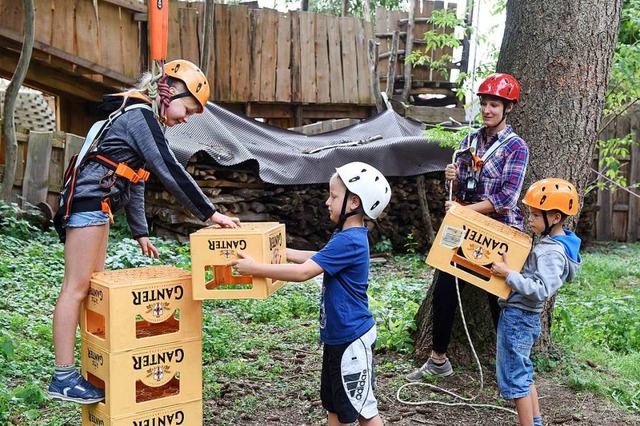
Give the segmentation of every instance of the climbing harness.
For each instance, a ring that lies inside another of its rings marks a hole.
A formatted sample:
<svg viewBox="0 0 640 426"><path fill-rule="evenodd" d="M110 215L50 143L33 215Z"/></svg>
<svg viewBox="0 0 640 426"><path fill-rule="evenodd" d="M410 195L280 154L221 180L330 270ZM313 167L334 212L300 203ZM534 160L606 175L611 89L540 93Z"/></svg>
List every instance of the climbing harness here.
<svg viewBox="0 0 640 426"><path fill-rule="evenodd" d="M88 211L102 211L108 215L112 224L113 218L110 206L110 198L106 197L99 201L95 200L82 200L74 203L75 187L78 172L87 161L97 161L105 166L110 170L97 182L102 189L110 189L115 183L118 178L124 178L136 185L141 180L146 181L149 177L149 172L141 168L136 172L124 162L116 163L104 155L98 153L97 148L100 141L111 127L114 121L126 112L141 108L152 110L148 104L133 104L113 112L107 119L96 122L89 131L80 152L72 157L63 176L63 188L60 194L60 205L54 217L54 225L63 243L65 235L63 224L73 212Z"/></svg>

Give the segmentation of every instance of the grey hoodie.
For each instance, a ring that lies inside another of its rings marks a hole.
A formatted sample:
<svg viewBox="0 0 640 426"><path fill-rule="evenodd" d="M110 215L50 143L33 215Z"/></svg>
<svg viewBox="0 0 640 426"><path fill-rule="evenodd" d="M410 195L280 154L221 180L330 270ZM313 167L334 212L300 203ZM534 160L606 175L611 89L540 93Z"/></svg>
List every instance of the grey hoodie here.
<svg viewBox="0 0 640 426"><path fill-rule="evenodd" d="M205 194L200 189L194 180L176 159L165 138L161 127L151 111L144 109L133 109L118 117L98 145L98 152L106 156L116 163L124 162L136 171L141 167L153 173L180 204L204 222L215 213L216 209ZM106 166L94 161L87 161L79 171L75 189L74 204L81 200L100 200L108 195L111 200L111 208L113 212L125 208L128 223L134 239L148 234L144 203L144 181L134 184L123 178L118 179L111 188L103 189L97 183L109 170ZM122 103L122 98L117 96L106 96L105 101L111 108L105 108L108 112ZM137 100L130 100L128 104L137 103Z"/></svg>
<svg viewBox="0 0 640 426"><path fill-rule="evenodd" d="M513 307L532 312L542 312L544 302L555 294L565 281L573 279L581 263L578 251L580 244L580 239L572 232L565 230L565 235L557 237L543 237L530 253L521 272L511 271L508 275L506 281L513 291L507 299L497 299L501 307Z"/></svg>

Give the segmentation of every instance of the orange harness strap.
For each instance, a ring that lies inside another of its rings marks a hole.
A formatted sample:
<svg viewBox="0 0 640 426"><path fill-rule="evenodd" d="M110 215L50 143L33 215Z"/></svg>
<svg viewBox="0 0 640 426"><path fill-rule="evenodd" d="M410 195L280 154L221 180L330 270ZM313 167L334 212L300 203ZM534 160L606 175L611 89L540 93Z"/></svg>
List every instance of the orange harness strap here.
<svg viewBox="0 0 640 426"><path fill-rule="evenodd" d="M136 172L125 163L124 162L116 163L106 157L98 154L94 158L100 161L109 165L114 169L114 173L118 176L124 177L136 185L140 180L146 181L149 179L150 173L147 171L141 168Z"/></svg>

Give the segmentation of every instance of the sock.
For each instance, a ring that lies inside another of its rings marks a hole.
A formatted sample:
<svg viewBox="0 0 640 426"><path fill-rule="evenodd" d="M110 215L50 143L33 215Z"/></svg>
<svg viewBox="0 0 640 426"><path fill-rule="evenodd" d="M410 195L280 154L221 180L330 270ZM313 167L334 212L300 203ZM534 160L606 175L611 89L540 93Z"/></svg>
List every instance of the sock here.
<svg viewBox="0 0 640 426"><path fill-rule="evenodd" d="M542 417L540 416L533 418L533 426L543 426L542 419Z"/></svg>
<svg viewBox="0 0 640 426"><path fill-rule="evenodd" d="M441 366L445 364L446 363L446 359L445 359L440 362L439 362L432 358L434 364L438 366Z"/></svg>
<svg viewBox="0 0 640 426"><path fill-rule="evenodd" d="M77 374L79 374L76 369L74 365L68 366L55 366L54 372L54 376L55 380L59 381L63 381L67 380Z"/></svg>

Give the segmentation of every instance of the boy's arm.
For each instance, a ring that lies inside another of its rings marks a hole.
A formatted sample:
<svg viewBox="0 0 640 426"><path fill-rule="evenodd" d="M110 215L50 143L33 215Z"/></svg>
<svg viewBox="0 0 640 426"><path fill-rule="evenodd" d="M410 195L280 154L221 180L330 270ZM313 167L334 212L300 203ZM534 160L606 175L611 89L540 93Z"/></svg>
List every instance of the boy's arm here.
<svg viewBox="0 0 640 426"><path fill-rule="evenodd" d="M520 294L532 300L541 301L545 301L552 297L563 284L563 279L566 259L563 256L556 253L547 253L537 258L536 269L533 276L527 278L515 271L510 271L506 280L507 284Z"/></svg>
<svg viewBox="0 0 640 426"><path fill-rule="evenodd" d="M287 252L286 255L287 261L300 264L305 262L318 252L314 251L309 251L287 248Z"/></svg>
<svg viewBox="0 0 640 426"><path fill-rule="evenodd" d="M323 269L316 263L311 258L300 264L265 264L259 262L238 250L239 259L232 261L227 265L233 267L236 271L242 275L250 275L260 277L264 277L282 281L301 282L306 281L322 273Z"/></svg>

